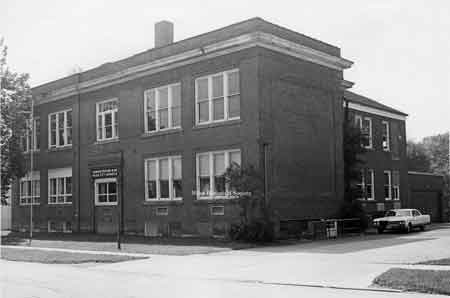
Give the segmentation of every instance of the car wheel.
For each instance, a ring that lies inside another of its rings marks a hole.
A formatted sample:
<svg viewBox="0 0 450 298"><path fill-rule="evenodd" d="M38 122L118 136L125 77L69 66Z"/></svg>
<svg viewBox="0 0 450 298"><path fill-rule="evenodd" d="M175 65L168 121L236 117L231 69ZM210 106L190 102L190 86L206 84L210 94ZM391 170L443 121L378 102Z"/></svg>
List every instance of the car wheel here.
<svg viewBox="0 0 450 298"><path fill-rule="evenodd" d="M382 234L384 230L383 228L377 228L378 234Z"/></svg>
<svg viewBox="0 0 450 298"><path fill-rule="evenodd" d="M421 225L423 226L420 226L420 230L423 231L425 231L426 226L425 225Z"/></svg>
<svg viewBox="0 0 450 298"><path fill-rule="evenodd" d="M405 233L410 233L412 230L412 226L410 222L405 228Z"/></svg>

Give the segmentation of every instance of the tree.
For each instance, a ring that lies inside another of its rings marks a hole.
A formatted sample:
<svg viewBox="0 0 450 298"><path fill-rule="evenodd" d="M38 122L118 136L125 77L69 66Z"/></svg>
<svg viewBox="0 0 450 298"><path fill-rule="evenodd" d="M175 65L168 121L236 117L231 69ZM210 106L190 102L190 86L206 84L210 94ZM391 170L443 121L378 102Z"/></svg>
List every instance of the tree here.
<svg viewBox="0 0 450 298"><path fill-rule="evenodd" d="M13 179L23 177L25 173L25 162L21 146L21 141L26 132L28 115L24 113L30 110L31 96L31 91L28 82L29 74L19 74L10 70L7 65L7 48L2 38L0 44L0 118L1 154L0 158L1 170L1 203L5 204L8 191Z"/></svg>
<svg viewBox="0 0 450 298"><path fill-rule="evenodd" d="M407 162L408 170L411 171L426 172L430 172L431 164L429 157L427 154L425 146L421 143L417 143L411 140L407 141Z"/></svg>

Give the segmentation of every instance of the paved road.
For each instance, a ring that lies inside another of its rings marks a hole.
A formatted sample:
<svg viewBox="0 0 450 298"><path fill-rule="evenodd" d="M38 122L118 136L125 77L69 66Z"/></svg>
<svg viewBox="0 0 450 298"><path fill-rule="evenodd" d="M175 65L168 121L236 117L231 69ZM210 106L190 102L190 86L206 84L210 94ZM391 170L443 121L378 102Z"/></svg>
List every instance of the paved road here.
<svg viewBox="0 0 450 298"><path fill-rule="evenodd" d="M353 289L367 289L374 277L391 267L395 267L426 260L450 257L450 225L444 225L439 228L422 233L377 235L360 238L309 243L198 255L184 256L172 256L154 255L151 259L104 265L81 266L36 264L1 261L0 293L2 298L19 297L123 297L265 297L407 297L427 297L423 294L391 293Z"/></svg>

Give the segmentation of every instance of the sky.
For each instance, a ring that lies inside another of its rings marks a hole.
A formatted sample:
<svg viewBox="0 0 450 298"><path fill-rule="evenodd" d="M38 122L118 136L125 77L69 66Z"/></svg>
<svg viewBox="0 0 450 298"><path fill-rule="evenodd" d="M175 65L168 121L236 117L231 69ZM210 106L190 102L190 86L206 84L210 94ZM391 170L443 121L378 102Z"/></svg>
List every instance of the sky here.
<svg viewBox="0 0 450 298"><path fill-rule="evenodd" d="M77 67L86 70L104 63L114 61L152 48L154 39L154 23L164 19L174 22L175 42L257 16L266 20L339 47L344 58L354 61L353 67L344 72L345 79L355 82L353 91L372 98L409 114L407 121L407 139L419 140L423 137L450 131L450 0L418 1L413 0L305 1L301 0L283 1L247 1L243 0L209 1L190 0L186 1L133 1L91 0L49 1L2 0L0 6L0 36L4 36L8 49L8 64L13 71L29 73L32 87L71 74Z"/></svg>

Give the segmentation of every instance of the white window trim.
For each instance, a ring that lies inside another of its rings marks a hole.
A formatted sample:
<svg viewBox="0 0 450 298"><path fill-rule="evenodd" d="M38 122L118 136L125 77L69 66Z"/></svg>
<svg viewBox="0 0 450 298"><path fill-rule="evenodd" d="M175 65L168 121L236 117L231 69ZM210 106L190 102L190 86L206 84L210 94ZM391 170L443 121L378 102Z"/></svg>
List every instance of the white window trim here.
<svg viewBox="0 0 450 298"><path fill-rule="evenodd" d="M54 223L56 224L56 222L51 220L48 220L47 231L49 233L54 233L58 231L56 230L55 230L51 228L51 224Z"/></svg>
<svg viewBox="0 0 450 298"><path fill-rule="evenodd" d="M72 229L68 230L67 227L67 221L64 221L63 224L63 233L72 233L73 231Z"/></svg>
<svg viewBox="0 0 450 298"><path fill-rule="evenodd" d="M224 196L215 195L213 189L215 181L214 180L214 154L221 153L225 153L224 161L226 166L225 169L229 168L230 162L230 158L229 160L230 153L237 152L241 153L241 165L242 163L242 154L240 149L231 149L229 150L212 151L196 153L196 196L198 200L232 199L234 196L229 195L230 191L229 190L229 186L230 185L226 184L226 195ZM199 172L200 174L199 161L199 157L203 155L208 155L209 161L210 191L208 196L201 196L200 189L200 179Z"/></svg>
<svg viewBox="0 0 450 298"><path fill-rule="evenodd" d="M385 172L384 170L384 174L388 174L389 186L389 197L385 197L385 200L392 200L392 174L390 170L386 170ZM384 190L386 186L385 181L384 182L385 177L383 175L383 182Z"/></svg>
<svg viewBox="0 0 450 298"><path fill-rule="evenodd" d="M392 175L396 172L398 173L398 177L399 181L398 181L399 183L397 185L393 184L392 185L392 189L397 189L398 197L399 198L395 198L393 197L394 193L392 191L392 199L395 201L400 201L400 175L400 171L392 171Z"/></svg>
<svg viewBox="0 0 450 298"><path fill-rule="evenodd" d="M116 115L115 111L117 111L117 115L118 117L119 109L119 102L118 98L113 98L105 100L96 103L96 116L95 120L96 126L96 140L99 142L114 140L118 139L119 137L119 127L118 118L117 121L117 132L114 128L116 119L115 120ZM106 114L111 114L112 132L112 137L106 139L105 117ZM110 102L114 102L112 101L116 101L117 105L116 109L100 112L99 111L99 107L102 103L103 104ZM98 134L99 129L98 124L98 119L100 115L102 116L101 120L102 134L102 138L99 137L99 132Z"/></svg>
<svg viewBox="0 0 450 298"><path fill-rule="evenodd" d="M382 121L382 125L386 127L386 136L387 144L387 148L383 148L384 151L389 152L390 150L390 125L389 121ZM384 127L383 128L384 130ZM383 147L383 144L382 145Z"/></svg>
<svg viewBox="0 0 450 298"><path fill-rule="evenodd" d="M371 192L370 196L371 197L367 196L367 200L375 200L375 179L374 170L372 169L368 169L368 173L370 174L371 178Z"/></svg>
<svg viewBox="0 0 450 298"><path fill-rule="evenodd" d="M72 143L68 143L68 135L67 133L68 129L67 120L67 116L68 112L72 112L72 109L68 109L66 110L62 110L48 114L48 147L49 149L56 148L61 148L68 147L72 146ZM59 134L59 116L60 112L64 114L64 136L63 134L64 141L64 145L59 145L59 141L61 136ZM56 114L56 144L54 145L51 144L51 117ZM72 119L72 125L70 128L72 131L73 121L73 117Z"/></svg>
<svg viewBox="0 0 450 298"><path fill-rule="evenodd" d="M360 115L355 115L355 121L357 126L359 126L361 132L363 129L363 120L365 120L369 121L369 135L367 136L369 141L369 145L365 146L364 147L364 148L369 149L373 149L373 135L372 126L373 128L372 122L372 118L370 117L363 117Z"/></svg>
<svg viewBox="0 0 450 298"><path fill-rule="evenodd" d="M31 146L29 136L30 131L29 124L29 119L27 122L27 126L25 138L25 142L26 150L22 152L26 153L30 153L30 151L35 152L39 151L40 149L41 148L37 148L37 140L39 136L37 134L37 128L36 130L37 124L36 126L37 121L40 121L40 117L35 117L33 120L33 129L32 127L33 134L31 142L33 146Z"/></svg>
<svg viewBox="0 0 450 298"><path fill-rule="evenodd" d="M36 195L31 195L31 189L30 192L30 196L26 196L22 195L21 188L21 184L22 182L33 181L39 181L39 185L40 183L40 172L34 170L31 174L29 173L26 174L25 177L21 178L19 182L19 205L23 206L36 205L40 205L40 198L40 193L35 193L37 192L34 188L32 192ZM27 199L31 198L32 202L33 203L24 203L23 204L22 199ZM37 198L39 199L39 203L34 202L36 197ZM33 184L32 182L31 185Z"/></svg>
<svg viewBox="0 0 450 298"><path fill-rule="evenodd" d="M195 79L195 123L200 126L209 124L214 123L218 123L227 121L236 120L240 119L240 116L236 117L229 117L228 114L229 101L229 97L237 95L241 96L241 92L240 79L241 79L239 69L232 69L229 70L200 77ZM223 75L223 79L224 81L223 85L224 109L224 119L213 120L213 107L212 84L212 78L219 75ZM209 115L209 121L199 122L198 96L198 81L202 79L208 79L208 93ZM233 94L228 94L228 75L235 72L239 72L239 93Z"/></svg>
<svg viewBox="0 0 450 298"><path fill-rule="evenodd" d="M177 83L157 87L147 90L144 93L144 133L149 134L154 133L159 131L163 131L181 128L181 112L180 115L180 125L176 126L172 126L172 117L173 101L172 88L180 85L180 112L182 108L181 89L181 83ZM163 129L159 129L159 104L160 102L158 89L162 88L168 88L168 127ZM147 93L154 91L155 93L155 130L148 130L148 117L147 115L148 111L147 98L148 100Z"/></svg>
<svg viewBox="0 0 450 298"><path fill-rule="evenodd" d="M184 198L180 197L174 197L173 190L173 163L172 165L174 159L180 159L181 163L181 171L182 169L182 158L179 154L174 156L165 156L154 158L145 159L144 163L145 171L145 201L180 201ZM159 184L160 176L160 159L168 159L169 177L169 198L161 198L160 189L160 182ZM156 161L156 198L148 198L148 168L147 163L151 161ZM183 181L183 174L180 180Z"/></svg>
<svg viewBox="0 0 450 298"><path fill-rule="evenodd" d="M100 179L95 179L94 183L94 187L95 205L98 206L114 206L118 204L119 196L119 187L118 183L117 178L104 178ZM98 189L97 184L102 183L108 183L110 182L114 182L117 184L116 187L117 192L116 194L117 198L116 202L99 202L98 199Z"/></svg>
<svg viewBox="0 0 450 298"><path fill-rule="evenodd" d="M70 205L73 203L71 202L66 202L66 199L68 196L72 196L72 202L73 200L73 193L68 194L67 192L66 194L66 180L65 178L72 178L72 168L60 168L56 169L49 169L48 172L48 204L51 205ZM64 190L63 194L58 194L58 183L56 183L56 197L60 196L64 197L64 202L51 202L50 198L54 195L51 194L51 188L50 184L51 179L57 179L60 178L64 178L64 183L63 184ZM72 181L72 192L73 190L73 179Z"/></svg>

